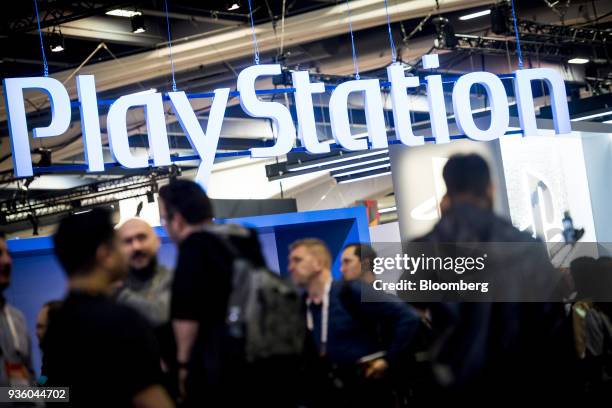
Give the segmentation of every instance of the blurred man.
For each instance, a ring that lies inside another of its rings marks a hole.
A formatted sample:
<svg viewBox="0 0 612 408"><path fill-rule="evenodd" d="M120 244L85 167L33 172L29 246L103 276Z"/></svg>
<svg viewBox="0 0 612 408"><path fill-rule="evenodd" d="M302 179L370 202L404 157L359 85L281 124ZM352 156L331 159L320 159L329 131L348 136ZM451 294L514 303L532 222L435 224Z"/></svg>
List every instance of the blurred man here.
<svg viewBox="0 0 612 408"><path fill-rule="evenodd" d="M116 295L119 302L132 307L148 319L153 327L159 327L168 322L169 315L170 290L172 279L172 275L170 271L158 262L157 255L160 245L160 239L150 225L144 220L137 218L126 220L118 229L118 233L122 248L127 257L130 269L128 276L123 282Z"/></svg>
<svg viewBox="0 0 612 408"><path fill-rule="evenodd" d="M11 281L12 261L4 233L0 232L0 386L19 385L28 385L32 383L33 377L33 372L31 360L31 345L27 327L27 323L24 316L19 310L8 304L4 296L4 292L10 285Z"/></svg>
<svg viewBox="0 0 612 408"><path fill-rule="evenodd" d="M43 385L47 383L46 368L46 363L45 352L46 348L45 343L45 337L49 326L59 311L63 303L62 301L54 300L55 301L50 301L44 304L37 316L36 325L36 334L41 352L42 359L41 370L41 374L38 380L38 385Z"/></svg>
<svg viewBox="0 0 612 408"><path fill-rule="evenodd" d="M45 334L51 321L61 307L62 301L55 300L45 303L39 312L36 323L36 335L38 339L40 345L42 345Z"/></svg>
<svg viewBox="0 0 612 408"><path fill-rule="evenodd" d="M432 350L435 373L439 382L449 392L441 394L453 401L471 401L475 393L485 396L504 395L522 400L530 391L544 395L552 389L545 387L554 383L555 367L561 364L562 356L554 354L557 347L566 347L572 345L560 336L559 326L563 318L563 309L560 304L542 303L549 299L543 294L558 281L556 272L551 265L544 246L525 232L519 231L507 220L497 216L493 213L494 190L488 165L483 158L475 154L451 156L442 171L447 190L441 206L442 217L429 234L416 240L421 246L431 242L430 248L438 248L438 243L471 243L481 247L485 243L506 243L502 246L487 246L489 254L488 262L497 266L489 271L489 279L503 278L513 292L505 292L518 302L526 288L540 295L532 299L533 303L479 302L431 303L432 325L439 336ZM462 245L448 249L450 255L461 251Z"/></svg>
<svg viewBox="0 0 612 408"><path fill-rule="evenodd" d="M238 254L258 267L265 265L256 235L244 228L232 225L214 225L211 202L202 188L196 183L186 180L176 180L161 188L159 192L160 217L168 235L178 245L178 256L172 288L171 305L171 319L175 337L179 370L179 389L181 397L187 406L202 406L223 401L224 407L239 407L250 405L258 395L246 389L252 382L241 379L245 372L243 348L229 336L227 323L227 307L232 287L233 263ZM239 389L234 388L239 383Z"/></svg>
<svg viewBox="0 0 612 408"><path fill-rule="evenodd" d="M373 248L367 244L352 243L346 246L342 253L340 270L343 276L343 279L347 281L354 280L360 280L368 284L372 284L375 280L375 276L373 272L373 262L377 255Z"/></svg>
<svg viewBox="0 0 612 408"><path fill-rule="evenodd" d="M160 357L153 332L148 323L141 315L130 308L111 301L110 296L116 282L126 278L128 266L112 223L110 213L102 209L95 209L88 212L66 217L61 221L54 237L55 253L68 278L68 295L45 335L45 363L48 386L70 386L70 404L74 406L102 407L119 406L150 407L173 407L172 402L160 384Z"/></svg>
<svg viewBox="0 0 612 408"><path fill-rule="evenodd" d="M390 407L395 404L389 383L383 381L389 369L399 362L409 345L417 329L419 320L410 308L394 297L375 291L369 286L357 281L344 282L332 281L331 269L332 257L324 242L317 239L305 239L294 242L290 247L288 270L294 282L306 291L307 319L310 340L315 349L314 378L320 379L313 387L317 388L317 399L308 402L313 406ZM381 344L380 327L390 334L388 344Z"/></svg>

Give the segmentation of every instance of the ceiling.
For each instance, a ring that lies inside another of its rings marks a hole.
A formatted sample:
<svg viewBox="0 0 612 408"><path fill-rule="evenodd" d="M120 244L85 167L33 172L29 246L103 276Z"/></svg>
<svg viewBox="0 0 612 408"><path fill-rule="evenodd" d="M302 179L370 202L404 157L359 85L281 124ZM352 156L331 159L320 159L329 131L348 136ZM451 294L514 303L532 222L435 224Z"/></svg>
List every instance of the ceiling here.
<svg viewBox="0 0 612 408"><path fill-rule="evenodd" d="M64 83L71 96L75 98L74 74L79 73L95 74L99 99L113 99L129 93L153 88L162 92L170 90L172 80L164 1L98 2L55 0L39 0L38 5L50 74ZM520 26L527 66L557 66L563 73L573 102L593 97L601 98L592 106L595 111L610 102L610 40L612 4L608 1L559 1L553 6L538 0L517 0L516 5L519 21L532 21L536 24ZM399 58L415 74L423 73L419 63L420 55L436 51L441 57L440 74L451 75L482 69L502 74L516 69L515 43L512 26L503 34L493 34L490 15L463 21L458 18L471 12L489 9L496 2L492 0L440 0L438 11L435 0L389 1L391 27ZM263 62L278 62L288 69L307 69L327 83L341 82L354 74L346 1L253 0L255 28ZM246 0L235 10L229 12L226 1L207 1L167 0L177 87L189 93L209 92L222 85L235 89L237 72L253 63L253 47ZM0 15L0 77L41 76L42 60L33 2L17 2ZM385 69L391 59L383 0L357 0L350 3L358 65L362 76L385 79ZM228 151L243 150L268 143L272 136L268 121L246 117L234 99L230 103L223 126L220 149ZM32 149L50 150L53 165L84 163L78 110L74 110L72 127L65 135L31 142ZM5 179L0 189L0 199L9 201L22 186L13 179L4 103L0 107L0 175ZM433 49L437 32L432 20L439 14L448 19L459 39L458 47ZM40 181L52 176L43 176L31 184L32 190L59 195L66 187L89 183L101 176L67 177L55 184ZM136 109L128 115L131 145L138 149L147 149L146 128L142 111ZM190 154L191 148L173 116L167 116L170 145L173 152L180 155ZM29 125L48 122L49 112L45 98L40 94L28 96ZM326 95L314 99L319 139L331 138ZM117 8L141 12L146 32L133 34L131 19L105 14ZM365 127L361 100L351 100L353 133L363 132ZM428 115L420 94L413 95L415 121L426 125ZM192 99L192 104L205 127L210 99ZM567 64L568 55L588 55L592 63L579 66ZM63 37L64 52L51 52L48 46L60 31ZM267 80L258 84L262 88L283 87L287 84ZM546 105L545 94L536 89L537 104ZM274 97L292 107L292 100L281 95ZM474 104L483 99L477 88L473 96ZM589 38L586 30L593 30L599 37ZM34 164L41 159L40 153L33 153ZM105 111L101 111L103 129ZM576 103L576 109L586 104Z"/></svg>

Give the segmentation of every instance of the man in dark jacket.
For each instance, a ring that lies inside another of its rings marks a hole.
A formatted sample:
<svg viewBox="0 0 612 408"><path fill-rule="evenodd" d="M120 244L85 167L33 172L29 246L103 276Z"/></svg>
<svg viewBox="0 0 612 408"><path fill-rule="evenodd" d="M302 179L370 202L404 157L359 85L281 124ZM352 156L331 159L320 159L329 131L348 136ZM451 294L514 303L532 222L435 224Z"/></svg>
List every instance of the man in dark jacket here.
<svg viewBox="0 0 612 408"><path fill-rule="evenodd" d="M310 374L308 384L307 407L394 407L395 403L388 378L400 365L401 359L415 336L419 321L417 315L396 298L376 291L370 286L358 281L333 281L331 271L332 257L324 242L318 239L311 238L296 241L290 247L288 270L294 282L306 291L308 337L306 343L312 347L307 370ZM380 329L389 334L387 342L380 339Z"/></svg>
<svg viewBox="0 0 612 408"><path fill-rule="evenodd" d="M482 301L461 301L461 294L450 302L429 303L433 324L437 337L432 348L433 370L438 382L447 392L439 394L451 398L483 399L483 393L498 398L520 398L532 391L546 392L547 386L556 382L555 369L560 363L560 350L568 344L560 336L564 314L561 303L547 303L560 276L549 261L544 245L526 233L518 230L508 221L495 215L492 211L494 192L487 163L477 154L451 156L443 170L447 191L441 205L442 217L430 233L416 240L421 245L435 247L444 242L444 252L456 254L468 247L483 247L494 253L494 259L488 259L485 276L498 290Z"/></svg>
<svg viewBox="0 0 612 408"><path fill-rule="evenodd" d="M223 407L242 407L264 398L268 393L253 394L255 380L266 380L265 376L253 374L244 357L244 345L230 334L226 320L228 313L228 303L232 289L233 263L236 256L230 250L229 243L237 253L257 268L265 265L257 236L253 231L236 225L213 225L212 205L204 190L194 182L186 180L176 180L160 189L160 214L162 222L170 238L177 244L178 254L171 294L170 317L176 341L176 359L178 366L179 394L185 406L203 406L223 401Z"/></svg>

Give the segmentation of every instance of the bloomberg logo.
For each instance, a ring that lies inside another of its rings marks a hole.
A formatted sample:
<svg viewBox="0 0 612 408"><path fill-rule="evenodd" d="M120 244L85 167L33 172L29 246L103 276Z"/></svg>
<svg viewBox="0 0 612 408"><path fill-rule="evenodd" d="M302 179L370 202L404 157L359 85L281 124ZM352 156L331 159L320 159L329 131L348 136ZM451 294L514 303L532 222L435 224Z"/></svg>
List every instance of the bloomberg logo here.
<svg viewBox="0 0 612 408"><path fill-rule="evenodd" d="M314 154L329 153L330 144L318 141L312 95L326 92L324 83L310 81L309 71L292 71L297 122L297 130L288 107L276 102L264 102L257 97L255 87L257 77L281 75L281 66L277 64L252 65L240 72L236 83L241 107L250 117L271 119L276 137L274 146L250 149L251 157L264 158L284 155L292 149L297 137L308 153ZM386 148L388 144L379 79L344 81L332 91L329 101L330 122L334 139L342 148L351 151ZM71 120L71 103L67 90L58 80L48 77L4 78L4 95L7 112L15 177L31 177L33 172L23 91L29 88L47 93L50 102L51 118L49 126L31 129L34 138L59 136L67 131ZM509 109L506 91L499 76L486 72L472 72L459 77L451 91L455 120L461 132L475 141L492 141L505 134L509 126ZM149 167L147 156L136 156L130 151L126 116L129 108L144 107L150 151L155 167L171 165L162 94L157 92L140 92L119 97L110 107L106 119L109 145L112 156L122 166L133 169ZM185 92L168 92L167 98L185 134L201 161L196 178L198 182L206 188L212 168L230 92L229 88L215 89L206 130L202 129ZM556 134L571 133L571 128L564 82L559 72L549 68L517 70L514 74L514 92L523 136L535 135L537 131L531 81L542 80L548 85ZM104 172L104 161L94 75L76 76L76 83L85 156L89 172ZM421 86L420 77L406 77L402 65L395 64L387 67L396 139L406 146L419 146L425 143L424 137L413 134L408 105L407 89ZM429 75L424 77L432 132L436 143L448 143L450 139L441 75ZM363 94L368 140L356 139L351 135L348 110L348 97L355 93ZM475 123L470 106L470 89L477 84L483 86L490 102L491 120L488 129L480 129ZM439 67L438 55L424 55L423 66L426 70Z"/></svg>

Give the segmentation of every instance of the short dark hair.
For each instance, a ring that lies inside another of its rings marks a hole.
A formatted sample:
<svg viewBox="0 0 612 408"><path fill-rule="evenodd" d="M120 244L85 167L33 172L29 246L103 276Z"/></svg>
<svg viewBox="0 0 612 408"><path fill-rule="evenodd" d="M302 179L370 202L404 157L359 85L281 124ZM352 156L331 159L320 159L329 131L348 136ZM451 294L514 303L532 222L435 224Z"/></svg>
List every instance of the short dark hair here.
<svg viewBox="0 0 612 408"><path fill-rule="evenodd" d="M63 301L61 300L53 300L46 302L43 306L43 307L47 307L48 310L47 315L48 324L50 324L53 319L55 319L55 317L58 313L63 305Z"/></svg>
<svg viewBox="0 0 612 408"><path fill-rule="evenodd" d="M115 233L110 211L102 208L96 208L87 212L76 214L72 214L62 219L53 238L55 253L60 263L69 277L86 273L94 266L97 249L102 245L112 243Z"/></svg>
<svg viewBox="0 0 612 408"><path fill-rule="evenodd" d="M577 292L577 300L581 300L593 296L596 292L598 281L597 261L593 257L582 256L571 261L570 266L570 273L573 279L575 288Z"/></svg>
<svg viewBox="0 0 612 408"><path fill-rule="evenodd" d="M199 184L192 181L179 179L172 181L159 189L159 196L163 202L170 220L178 212L189 224L197 224L213 218L213 214L211 202L206 193Z"/></svg>
<svg viewBox="0 0 612 408"><path fill-rule="evenodd" d="M6 239L6 233L2 230L0 230L0 239Z"/></svg>
<svg viewBox="0 0 612 408"><path fill-rule="evenodd" d="M378 256L374 249L370 245L361 243L350 243L344 247L345 249L350 248L354 248L354 252L356 256L360 258L361 262L368 260L372 264L374 259Z"/></svg>
<svg viewBox="0 0 612 408"><path fill-rule="evenodd" d="M443 176L446 186L448 195L451 196L458 194L471 194L477 197L485 196L491 182L489 167L486 161L479 154L457 154L450 157L443 169Z"/></svg>

